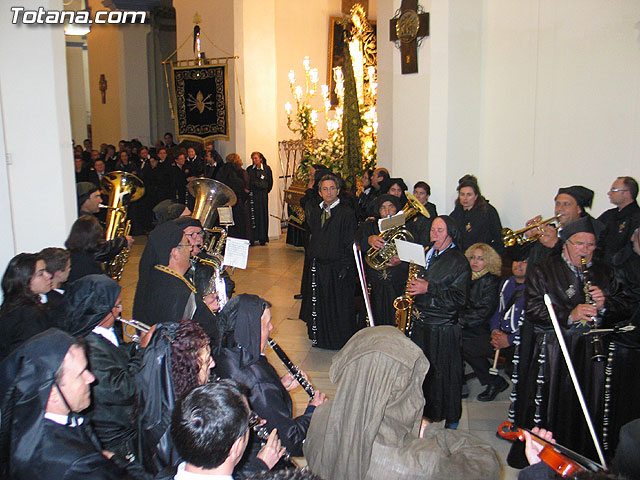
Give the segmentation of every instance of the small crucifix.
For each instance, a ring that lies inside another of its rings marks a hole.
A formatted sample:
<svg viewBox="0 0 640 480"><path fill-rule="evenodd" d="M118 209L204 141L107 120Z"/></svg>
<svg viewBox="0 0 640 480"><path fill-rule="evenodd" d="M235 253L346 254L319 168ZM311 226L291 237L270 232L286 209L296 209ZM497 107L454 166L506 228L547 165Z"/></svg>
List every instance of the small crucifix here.
<svg viewBox="0 0 640 480"><path fill-rule="evenodd" d="M401 58L401 70L402 74L414 73L418 72L417 52L418 40L429 35L429 13L425 13L419 12L418 0L402 0L400 9L396 12L396 16L390 20L390 40L396 42L400 42Z"/></svg>

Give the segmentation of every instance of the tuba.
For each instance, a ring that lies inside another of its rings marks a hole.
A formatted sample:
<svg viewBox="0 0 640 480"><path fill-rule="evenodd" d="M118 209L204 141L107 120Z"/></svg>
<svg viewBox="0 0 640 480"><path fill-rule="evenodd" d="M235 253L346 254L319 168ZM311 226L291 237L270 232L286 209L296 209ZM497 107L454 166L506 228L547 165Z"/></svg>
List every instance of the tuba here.
<svg viewBox="0 0 640 480"><path fill-rule="evenodd" d="M224 253L227 235L227 229L219 227L214 227L218 216L217 207L236 205L237 198L233 190L223 183L212 179L204 178L198 178L190 181L187 187L189 192L195 199L192 217L200 221L204 230L209 235L202 249L212 258L195 257L196 261L214 267L214 273L209 282L205 295L217 292L221 309L227 301L225 283L222 277ZM217 240L213 233L220 233Z"/></svg>
<svg viewBox="0 0 640 480"><path fill-rule="evenodd" d="M135 175L121 171L114 171L104 175L101 182L102 190L106 191L109 197L107 205L102 207L107 209L105 232L105 238L108 242L119 236L125 236L129 234L131 226L127 216L127 208L130 203L138 200L145 194L144 182ZM128 247L124 247L105 267L106 273L117 282L121 279L124 268L128 260L130 252Z"/></svg>
<svg viewBox="0 0 640 480"><path fill-rule="evenodd" d="M237 200L236 196L232 189L220 182L212 179L204 178L198 178L189 182L187 186L189 192L195 199L194 207L192 210L192 217L200 221L204 229L212 228L216 222L218 215L217 208L223 206L234 206Z"/></svg>
<svg viewBox="0 0 640 480"><path fill-rule="evenodd" d="M384 270L390 259L397 253L397 249L395 245L395 239L410 241L414 240L413 236L403 225L386 230L380 234L381 238L385 241L385 245L381 249L376 250L372 247L368 249L365 259L368 265L375 270ZM405 194L407 198L407 202L402 210L405 214L405 222L418 214L421 214L428 218L431 217L426 209L408 190Z"/></svg>

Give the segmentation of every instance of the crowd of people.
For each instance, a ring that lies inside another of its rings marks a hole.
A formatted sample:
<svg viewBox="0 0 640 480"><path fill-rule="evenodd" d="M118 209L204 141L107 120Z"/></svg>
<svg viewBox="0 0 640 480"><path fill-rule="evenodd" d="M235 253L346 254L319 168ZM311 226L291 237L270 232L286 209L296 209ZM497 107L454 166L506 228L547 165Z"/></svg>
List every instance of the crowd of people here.
<svg viewBox="0 0 640 480"><path fill-rule="evenodd" d="M476 399L490 402L513 384L508 415L512 421L598 461L559 343L566 345L607 459L614 458L620 437L636 434L640 387L634 371L640 366L639 324L640 210L636 202L638 186L632 177L617 177L608 194L614 207L596 219L588 214L594 192L583 186L560 188L554 200L558 226L532 218L521 245L505 248L499 214L481 192L475 175L461 177L455 207L450 215L438 215L427 182L416 183L410 196L406 183L382 168L364 173L360 195L349 193L341 176L321 165L310 166L308 188L302 201L306 232L300 315L314 347L341 350L334 358L329 377L338 387L333 400L316 390L303 414L294 418L290 392L300 386L295 374L279 375L264 355L272 330L270 301L253 294L234 294L234 285L204 247L207 235L198 219L191 217L186 183L199 175L217 179L232 188L239 200L234 209L235 226L263 246L268 240L267 196L273 179L263 155L254 151L251 167L243 171L241 157L232 153L222 165L208 148L202 161L193 147L184 152L167 136L166 144L151 150L129 141L95 154L88 143L76 155L78 215L63 249L49 247L36 254L21 253L11 260L2 279L3 299L0 315L0 476L10 478L221 478L277 478L292 467L288 457L305 455L312 471L307 478L499 478L500 466L493 449L458 429L465 394L465 363L485 388ZM140 175L150 195L171 192L129 212L151 230L139 263L133 313L142 322L135 342L126 341L121 323L122 289L102 268L134 241L128 234L106 241L100 220L100 180L110 168ZM405 213L404 238L423 247L426 267L407 264L391 249L382 266L363 262L367 286L359 289L354 243L366 258L391 245L381 221ZM515 443L508 461L519 469L539 460L530 440L526 450ZM396 327L395 298L411 298L409 327L402 333ZM637 465L618 451L616 467L630 478ZM559 341L543 298L550 295L564 343ZM78 159L93 166L78 169Z"/></svg>
<svg viewBox="0 0 640 480"><path fill-rule="evenodd" d="M462 413L462 399L469 395L464 373L466 364L484 387L477 401L491 401L513 384L509 417L520 426L550 430L557 441L595 460L601 460L587 425L592 420L604 457L613 457L622 426L640 416L636 400L640 394L640 382L633 373L640 365L638 355L639 289L637 263L640 259L640 209L637 204L638 184L632 177L616 177L607 195L614 207L595 218L588 213L595 192L580 185L560 188L554 199L556 223L542 221L541 216L529 220L515 245L505 248L499 212L482 196L477 177L468 174L459 179L455 209L448 215L438 215L429 201L430 186L419 181L412 192L424 208L417 213L407 198L406 182L379 168L362 176L362 191L356 198L345 190L343 181L320 165L313 165L304 202L308 234L301 292L302 299L301 318L308 323L309 336L315 346L339 350L366 321L378 325L396 325L395 298L411 297L413 318L408 336L421 348L431 365L423 383L424 416L434 422L444 421L445 428L456 429ZM407 211L405 228L410 240L424 247L426 268L419 267L414 277L409 277L409 265L395 254L386 256L386 265L365 264L367 295L358 299L351 241L372 259L395 237L380 231L380 220ZM570 356L564 360L543 295L549 294ZM588 421L582 412L565 362L571 361L591 415ZM520 469L527 464L523 447L513 446L508 463ZM366 319L366 310L357 306L366 298L373 318Z"/></svg>
<svg viewBox="0 0 640 480"><path fill-rule="evenodd" d="M265 157L259 152L251 153L251 163L245 170L242 158L233 152L223 159L215 149L212 141L203 145L192 142L184 142L179 145L174 144L172 133L165 133L165 143L159 141L152 147L143 146L137 138L130 141L120 140L117 151L114 145L102 144L99 150L93 149L91 141L87 139L81 144L74 147L75 180L87 191L92 185L100 189L105 175L111 172L120 171L136 175L144 182L145 195L129 207L128 215L132 222L132 235L138 235L151 232L155 224L154 210L169 203L184 205L193 210L195 199L188 190L188 183L195 178L206 178L220 181L232 189L236 195L237 203L233 208L234 224L229 230L232 236L249 240L256 244L265 245L268 241L268 194L273 186L273 175Z"/></svg>

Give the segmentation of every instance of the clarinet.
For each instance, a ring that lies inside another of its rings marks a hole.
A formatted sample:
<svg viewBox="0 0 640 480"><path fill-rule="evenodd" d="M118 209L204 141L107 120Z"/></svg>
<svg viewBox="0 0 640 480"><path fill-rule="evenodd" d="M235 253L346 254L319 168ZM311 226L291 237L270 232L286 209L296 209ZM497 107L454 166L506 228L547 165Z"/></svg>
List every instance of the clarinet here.
<svg viewBox="0 0 640 480"><path fill-rule="evenodd" d="M590 273L587 269L587 265L585 257L581 257L581 268L583 276L583 282L584 284L583 291L585 295L585 304L596 306L596 303L590 292L592 285L591 281L589 277ZM601 335L595 333L591 336L592 354L592 360L596 362L600 362L607 358L604 351ZM592 322L588 323L590 328L595 329L598 327L598 320L597 315L592 318Z"/></svg>
<svg viewBox="0 0 640 480"><path fill-rule="evenodd" d="M249 421L249 426L256 435L261 442L261 445L264 446L270 435L270 431L265 427L263 420L255 411L251 411ZM291 462L289 452L285 450L285 451L280 460L288 463Z"/></svg>
<svg viewBox="0 0 640 480"><path fill-rule="evenodd" d="M314 387L303 376L299 367L295 365L277 343L272 338L268 338L268 343L287 369L298 382L308 395L312 398L314 397L315 391Z"/></svg>

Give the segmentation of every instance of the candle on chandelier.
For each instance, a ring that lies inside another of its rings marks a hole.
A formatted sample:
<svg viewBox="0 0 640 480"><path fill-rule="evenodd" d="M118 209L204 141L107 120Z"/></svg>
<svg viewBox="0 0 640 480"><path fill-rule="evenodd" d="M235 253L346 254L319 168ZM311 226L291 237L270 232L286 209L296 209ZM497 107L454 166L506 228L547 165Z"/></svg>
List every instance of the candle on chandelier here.
<svg viewBox="0 0 640 480"><path fill-rule="evenodd" d="M309 71L310 67L310 63L309 56L305 56L304 61L303 59L303 64L305 71Z"/></svg>
<svg viewBox="0 0 640 480"><path fill-rule="evenodd" d="M295 82L295 72L292 70L291 69L288 75L289 80L290 84L294 84Z"/></svg>
<svg viewBox="0 0 640 480"><path fill-rule="evenodd" d="M302 96L302 89L299 85L295 87L294 92L295 95L297 100L300 100Z"/></svg>
<svg viewBox="0 0 640 480"><path fill-rule="evenodd" d="M287 116L290 116L292 109L292 104L290 102L286 102L285 105L285 109L287 113Z"/></svg>
<svg viewBox="0 0 640 480"><path fill-rule="evenodd" d="M318 120L318 115L316 110L314 108L310 113L310 118L313 125L316 125Z"/></svg>
<svg viewBox="0 0 640 480"><path fill-rule="evenodd" d="M315 84L318 82L318 69L316 68L314 68L310 70L310 78L312 83Z"/></svg>

